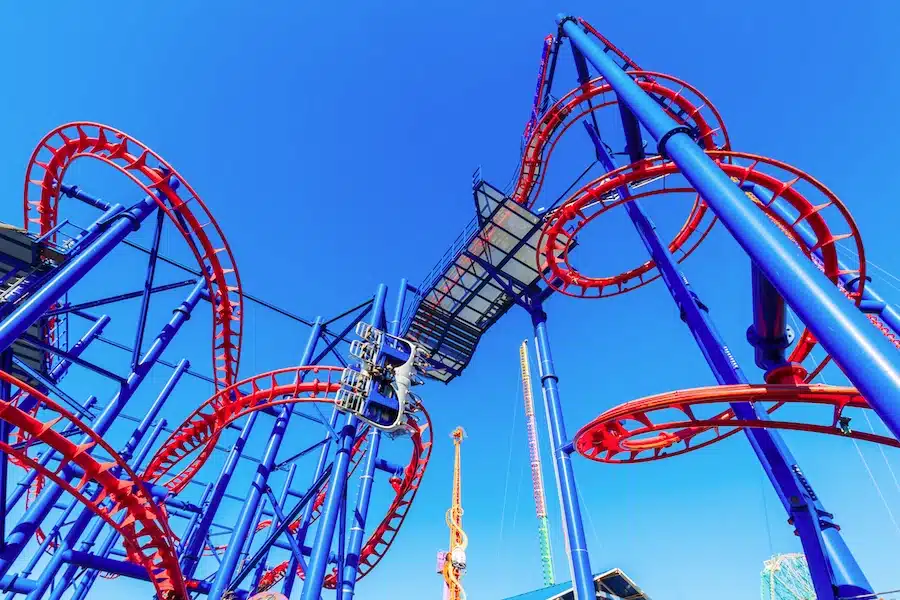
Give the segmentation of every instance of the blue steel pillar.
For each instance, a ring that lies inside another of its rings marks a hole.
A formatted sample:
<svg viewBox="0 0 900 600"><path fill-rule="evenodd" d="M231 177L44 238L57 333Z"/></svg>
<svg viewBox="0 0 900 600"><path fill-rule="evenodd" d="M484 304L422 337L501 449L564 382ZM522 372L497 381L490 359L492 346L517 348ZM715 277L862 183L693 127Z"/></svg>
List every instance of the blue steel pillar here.
<svg viewBox="0 0 900 600"><path fill-rule="evenodd" d="M592 600L596 597L580 506L571 457L566 447L568 443L558 388L558 377L555 372L546 324L547 315L544 311L538 296L534 293L530 310L535 336L535 345L549 432L550 446L554 461L554 469L564 525L564 532L569 558L570 569L576 600Z"/></svg>
<svg viewBox="0 0 900 600"><path fill-rule="evenodd" d="M77 359L96 338L102 335L104 329L111 319L108 315L101 315L76 342L69 350L69 355ZM72 360L64 359L52 368L48 374L48 378L51 382L56 383L60 381L65 375L73 363ZM38 401L30 394L26 394L19 402L18 407L24 412L30 411Z"/></svg>
<svg viewBox="0 0 900 600"><path fill-rule="evenodd" d="M891 330L900 335L900 314L893 304L888 303L878 294L873 285L867 281L863 289L863 299L862 306L866 311L877 314ZM773 202L772 193L764 188L754 184L743 184L742 189L751 192L772 209L779 216L791 223L796 218L787 209L786 204L779 198ZM857 292L859 279L850 268L839 259L838 262L840 270L839 280L849 292ZM800 222L793 228L808 247L814 247L817 242L816 235L805 222ZM821 260L821 248L812 252Z"/></svg>
<svg viewBox="0 0 900 600"><path fill-rule="evenodd" d="M235 525L209 593L210 598L219 598L226 592L237 568L244 541L248 534L267 486L267 480L274 466L277 455L293 410L293 404L283 406L276 420L262 460L258 467L240 514ZM309 337L301 359L301 364L306 365L312 360L316 344L321 335L323 326L321 317L317 317L311 329Z"/></svg>
<svg viewBox="0 0 900 600"><path fill-rule="evenodd" d="M166 419L161 419L153 427L147 440L141 448L135 458L133 469L138 472L141 465L166 425ZM59 585L52 590L48 600L59 600L68 588L75 580L79 567L75 564L70 564L65 571ZM94 570L84 574L82 580L72 593L71 600L76 600L82 592L85 596L100 573ZM93 546L106 524L103 520L97 520L81 545L81 552L88 552ZM102 559L107 558L119 537L118 533L113 529L95 554ZM125 514L118 518L119 523L124 520ZM148 424L141 436L148 431L150 418Z"/></svg>
<svg viewBox="0 0 900 600"><path fill-rule="evenodd" d="M871 593L872 589L843 540L830 512L826 511L778 433L770 429L743 429L799 534L819 599L854 596ZM643 211L637 200L625 203L625 208L645 246L651 255L684 320L720 384L732 385L749 383L714 326L707 307L701 303L677 265L666 245L659 237L653 224ZM757 318L758 323L764 323L769 333L777 334L778 314L777 300L763 282L757 282L757 290L768 294L756 302L767 315ZM742 419L768 420L765 410L757 410L751 402L731 403L735 415ZM588 126L599 161L610 172L616 167L595 131ZM628 137L633 162L641 157L635 154L640 146L631 133ZM622 115L626 133L633 117L624 109ZM624 186L616 189L621 198L628 198L631 192ZM779 324L783 327L783 313Z"/></svg>
<svg viewBox="0 0 900 600"><path fill-rule="evenodd" d="M103 232L83 250L74 257L66 261L51 279L30 296L11 314L0 322L0 350L6 349L49 309L51 305L69 290L133 231L138 229L142 221L157 208L156 198L146 197L129 209L114 215L108 219L102 219L95 225Z"/></svg>
<svg viewBox="0 0 900 600"><path fill-rule="evenodd" d="M283 508L286 504L296 471L297 466L294 462L289 468L281 493L278 499L279 506ZM251 590L256 589L260 578L265 571L268 552L266 552L260 560L256 571L252 580L252 585ZM256 522L256 526L251 532L244 547L241 560L242 565L252 546L256 531L259 525L259 517ZM276 525L274 518L271 524ZM287 535L293 538L289 531Z"/></svg>
<svg viewBox="0 0 900 600"><path fill-rule="evenodd" d="M0 452L0 493L2 493L2 498L6 498L7 494L9 466L8 455L4 452ZM6 372L11 372L12 368L12 350L8 349L0 352L0 368ZM2 550L2 545L6 535L6 523L7 515L5 503L1 508L0 513L0 550ZM4 381L0 383L0 400L6 405L11 399L11 383ZM0 439L4 444L8 444L9 428L9 423L5 421L0 421Z"/></svg>
<svg viewBox="0 0 900 600"><path fill-rule="evenodd" d="M300 523L296 536L299 545L303 547L310 524L314 502L310 501L304 508L301 514ZM326 463L331 444L331 432L327 431L324 440L312 481L317 481L322 475L326 467ZM293 586L296 580L296 571L299 564L292 555L289 561L288 570L285 575L282 591L284 595L290 597ZM335 407L332 412L329 423L330 430L335 430L340 413Z"/></svg>
<svg viewBox="0 0 900 600"><path fill-rule="evenodd" d="M205 288L205 282L201 279L197 283L188 297L174 312L172 319L139 362L119 393L110 402L94 424L94 429L101 437L121 411L127 401L138 387L182 324L187 320L199 301ZM67 534L42 572L33 590L28 596L28 600L38 600L44 597L65 559L66 552L72 549L87 529L95 514L85 506L73 522ZM162 408L180 378L187 369L187 361L182 360L149 409L148 413L131 434L123 450L123 459L127 460L146 433L152 421ZM65 572L52 597L57 599L71 582L76 570L71 567ZM62 490L58 485L39 496L36 507L43 498L58 498ZM90 533L94 541L102 529L102 521ZM21 524L27 524L24 516ZM147 445L144 452L150 451Z"/></svg>
<svg viewBox="0 0 900 600"><path fill-rule="evenodd" d="M344 600L352 600L354 594L360 555L365 538L365 529L381 438L381 430L373 429L369 436L369 444L357 498L357 505L353 515L347 552L346 552L341 585ZM392 335L398 335L407 291L407 283L404 278L400 283L392 318L388 323L387 332ZM373 311L372 320L373 324L377 323L379 315Z"/></svg>
<svg viewBox="0 0 900 600"><path fill-rule="evenodd" d="M753 299L753 324L747 332L748 341L755 347L755 364L766 372L786 364L786 350L790 343L786 322L786 305L783 298L760 269L755 264L751 264L751 279Z"/></svg>
<svg viewBox="0 0 900 600"><path fill-rule="evenodd" d="M24 567L16 576L16 578L27 579L55 541L61 529L67 521L73 510L80 504L77 500L73 498L60 515L56 523L47 531L44 539ZM12 600L18 593L14 590L10 590L4 600Z"/></svg>
<svg viewBox="0 0 900 600"><path fill-rule="evenodd" d="M346 502L347 477L353 444L356 438L358 420L353 414L347 414L344 424L340 432L340 439L334 460L334 465L324 503L324 507L316 533L309 562L309 568L301 595L301 600L316 600L320 597L323 585L335 528L340 511L340 504ZM382 283L378 288L373 302L370 323L377 328L383 316L387 288ZM371 492L371 486L366 494L361 490L359 501L365 504L364 509L367 510L368 496ZM375 447L369 447L368 454L377 455L379 438L375 438ZM355 544L355 538L351 538L351 544ZM363 487L366 482L372 480L363 480ZM368 469L369 459L365 465ZM366 516L362 515L363 523Z"/></svg>
<svg viewBox="0 0 900 600"><path fill-rule="evenodd" d="M324 437L316 467L313 474L312 482L318 481L326 467L326 461L330 452L332 441L331 431L327 431ZM302 547L305 543L312 516L313 502L309 502L304 508L301 514L299 527L296 534L298 544ZM296 578L298 563L292 555L289 560L289 565L282 586L282 593L286 596L290 597ZM337 408L333 408L329 422L329 430L335 430L340 414Z"/></svg>
<svg viewBox="0 0 900 600"><path fill-rule="evenodd" d="M134 430L119 454L124 461L130 462L136 447L145 436L183 375L189 367L189 363L186 359L182 359L138 425ZM67 538L65 545L69 547L74 547L74 542L68 544L68 538L73 537L77 540L81 535L83 531L88 530L81 544L80 550L84 552L89 551L107 523L97 518L88 529L88 523L94 516L92 512L87 509L83 508ZM53 591L50 596L50 600L57 600L65 591L74 578L79 568L75 565L69 565L63 573L60 584ZM153 433L138 455L132 467L136 472L149 451L151 444L159 434L166 423L164 419L158 422ZM45 571L54 567L54 560L52 559ZM114 473L117 477L121 470L115 469ZM84 523L83 528L76 527L80 523Z"/></svg>
<svg viewBox="0 0 900 600"><path fill-rule="evenodd" d="M584 32L573 18L560 15L558 21L565 34L607 81L618 96L657 141L661 152L670 158L752 259L840 365L854 385L858 388L895 436L900 438L900 370L895 349L841 293L768 219L740 189L694 141L684 127L679 126L665 111L604 53L603 48Z"/></svg>
<svg viewBox="0 0 900 600"><path fill-rule="evenodd" d="M191 534L186 537L185 548L181 555L181 566L185 579L192 579L201 559L207 535L220 506L229 483L234 473L259 413L253 411L249 416L231 450L216 481L207 506L204 509L202 517Z"/></svg>
<svg viewBox="0 0 900 600"><path fill-rule="evenodd" d="M206 287L205 282L200 278L185 300L173 312L173 316L161 331L119 390L112 398L95 421L90 424L92 429L99 437L104 435L144 380L157 360L186 321L200 300ZM63 493L64 489L55 484L49 484L25 513L7 538L7 545L0 557L0 576L5 575L24 549L36 530ZM49 569L44 573L48 578L43 582L48 585L53 575ZM91 440L86 435L79 443L86 443Z"/></svg>

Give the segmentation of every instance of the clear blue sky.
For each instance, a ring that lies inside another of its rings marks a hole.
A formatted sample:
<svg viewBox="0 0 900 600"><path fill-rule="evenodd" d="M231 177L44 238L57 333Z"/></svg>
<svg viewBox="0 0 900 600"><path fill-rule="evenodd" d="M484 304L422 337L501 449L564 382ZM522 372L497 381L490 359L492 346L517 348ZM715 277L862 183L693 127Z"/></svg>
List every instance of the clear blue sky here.
<svg viewBox="0 0 900 600"><path fill-rule="evenodd" d="M900 88L895 66L897 10L893 3L783 2L539 2L526 2L188 3L6 3L0 10L3 142L0 176L3 221L21 223L21 183L27 158L42 135L61 122L94 119L122 129L151 145L187 176L209 204L232 244L246 289L305 316L332 315L370 295L378 283L422 278L472 215L470 176L479 164L488 180L504 186L518 159L519 139L531 103L540 44L560 10L584 16L647 68L677 75L703 90L722 111L736 149L767 154L802 167L824 181L851 207L864 236L868 257L892 272L900 271L894 248L900 186L893 176ZM758 572L765 557L800 547L745 441L737 437L702 452L643 466L606 466L576 461L594 569L622 568L659 600L756 599ZM526 315L514 310L487 335L467 373L447 388L433 382L423 390L439 442L418 498L393 550L359 588L362 599L439 597L434 552L448 543L444 515L450 496L452 456L448 433L459 423L470 433L463 450L465 525L471 541L466 586L472 599L498 599L538 587L541 580L517 378L517 345L530 332ZM663 288L660 284L601 303L555 298L549 304L550 326L570 434L605 408L643 395L714 382ZM896 549L900 536L850 440L795 434L785 436L877 589L900 588ZM744 335L750 319L748 261L720 227L685 268L746 371L758 379ZM296 363L305 338L304 329L249 311L243 375ZM111 256L108 268L72 298L134 288L141 278L131 255ZM190 356L199 370L208 368L208 315L193 320L168 357ZM609 270L640 255L631 229L607 225L596 256L611 253ZM71 181L108 198L128 203L132 191L92 166L72 168ZM860 446L890 508L900 513L900 493L877 447ZM208 394L208 386L188 383L165 411L177 423ZM554 490L548 490L557 573L567 575ZM559 181L582 170L584 161L556 162ZM146 590L148 586L118 581L106 593ZM170 254L186 258L173 232L165 248ZM89 389L73 376L76 397L108 392ZM161 320L182 293L175 292L156 315ZM899 293L875 274L886 296L896 299ZM884 451L895 472L900 471L896 451ZM311 439L300 424L293 445ZM128 412L140 414L142 397ZM202 476L215 476L215 463Z"/></svg>

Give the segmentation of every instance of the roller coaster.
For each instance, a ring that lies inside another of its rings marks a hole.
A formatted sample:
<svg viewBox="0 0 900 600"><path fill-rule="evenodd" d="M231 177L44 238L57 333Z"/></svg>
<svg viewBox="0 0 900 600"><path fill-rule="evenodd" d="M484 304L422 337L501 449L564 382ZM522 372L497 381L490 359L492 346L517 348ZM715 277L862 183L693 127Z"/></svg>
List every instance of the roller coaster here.
<svg viewBox="0 0 900 600"><path fill-rule="evenodd" d="M413 504L431 456L432 430L424 399L411 389L428 379L448 383L463 373L485 332L515 305L531 316L568 556L577 599L595 598L571 455L605 463L634 463L677 456L743 432L767 474L803 547L818 599L874 598L873 589L843 538L839 527L780 436L779 430L803 430L900 447L900 316L869 284L861 235L844 203L821 182L787 163L733 149L722 116L699 90L675 77L644 69L583 19L560 15L555 32L543 40L535 95L523 139L518 175L507 193L476 177L473 187L477 215L418 287L401 280L391 307L384 284L367 300L331 319L297 319L311 330L298 364L241 379L247 302L235 257L211 211L185 177L138 139L107 125L79 121L60 126L40 140L24 173L24 226L0 230L0 447L5 455L0 474L5 495L0 554L0 590L29 598L89 598L99 577L148 581L159 599L246 598L273 590L314 600L327 588L344 600L356 595L356 584L385 558ZM546 302L553 294L594 300L623 295L659 279L665 284L719 385L660 394L609 409L568 438L548 334ZM753 320L747 335L766 383L751 383L718 333L706 306L679 269L720 221L752 260ZM652 258L617 275L588 275L575 266L579 236L595 219L621 206ZM560 199L538 204L555 147L575 123L583 124L602 174L585 183L583 173ZM148 257L142 287L135 292L75 303L113 250L127 245ZM132 345L117 344L132 357L124 373L82 356L88 348L115 343L102 334L112 318L95 310L128 298L141 302ZM201 304L211 307L210 373L205 375L163 357ZM130 206L106 201L69 180L71 165L92 161L123 175L144 197ZM663 241L641 204L648 199L693 198L683 225L670 242ZM157 365L169 369L169 377L121 446L107 435L137 395L151 389L150 371ZM159 414L185 375L212 384L212 396L197 399L178 426L168 430ZM74 399L73 367L105 381L116 389L107 402ZM151 303L162 291L189 290L151 341L147 332ZM322 430L297 456L277 462L286 434L300 419ZM564 43L569 42L578 86L557 98L552 92ZM177 264L159 251L164 232L174 228L196 265ZM853 430L847 415L854 410L872 411L883 421L891 436ZM376 479L392 499L380 519L368 515ZM271 419L261 457L245 455L250 433ZM172 263L191 278L172 284L156 283L157 265ZM816 383L828 363L838 365L854 387ZM77 200L100 214L83 227L64 215ZM830 416L819 423L796 417L796 406L826 407ZM306 482L296 486L299 455L318 456ZM223 500L241 500L234 522L221 524ZM238 463L251 457L256 467L250 480L234 479ZM606 126L611 115L621 127L622 152ZM849 265L838 254L838 244L847 244L859 260ZM274 473L287 471L280 496L270 486ZM149 248L134 242L137 230L151 228ZM798 335L788 327L787 317L794 314L806 327ZM409 457L403 463L385 459L386 446ZM215 528L227 533L228 543L212 542ZM817 346L827 358L810 365ZM288 558L270 561L277 549ZM10 492L10 476L22 476ZM190 485L204 489L195 500Z"/></svg>

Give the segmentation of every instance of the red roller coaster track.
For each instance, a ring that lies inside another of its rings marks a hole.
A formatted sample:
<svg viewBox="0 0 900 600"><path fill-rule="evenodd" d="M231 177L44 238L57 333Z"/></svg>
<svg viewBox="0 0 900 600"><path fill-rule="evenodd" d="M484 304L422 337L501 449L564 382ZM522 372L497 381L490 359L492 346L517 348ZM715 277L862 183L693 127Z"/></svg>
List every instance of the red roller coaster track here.
<svg viewBox="0 0 900 600"><path fill-rule="evenodd" d="M185 239L195 257L206 280L213 313L213 360L216 384L219 388L229 386L236 380L241 349L241 330L243 311L243 295L236 263L223 233L203 201L186 180L158 155L136 139L108 126L87 122L78 122L60 126L45 136L33 153L26 171L24 212L26 229L33 223L39 226L39 234L46 234L58 224L58 209L62 181L69 166L77 159L86 157L98 160L123 173L149 196L156 198L159 205ZM181 184L177 191L169 184L174 176Z"/></svg>
<svg viewBox="0 0 900 600"><path fill-rule="evenodd" d="M39 493L48 477L119 531L131 559L146 568L160 598L188 598L174 548L174 540L164 509L153 502L143 485L159 481L184 462L188 464L164 483L174 493L180 492L208 458L225 426L252 412L281 405L308 402L331 402L338 388L340 368L319 366L290 368L259 375L237 383L243 311L243 297L237 267L224 235L204 203L180 174L146 146L121 131L95 123L80 122L63 125L46 136L33 153L26 172L24 213L27 227L34 222L45 235L57 225L61 186L66 170L77 158L90 157L112 166L153 197L186 240L205 278L213 312L213 364L217 393L194 411L153 456L142 481L95 432L41 393L0 371L0 377L21 389L12 402L0 405L0 414L15 427L19 450L3 443L2 448L16 465L39 472L30 494ZM414 444L410 461L401 477L390 479L396 495L385 517L374 530L360 555L359 578L363 577L380 561L393 541L415 495L428 462L431 446L430 420L420 406L406 424ZM27 455L29 448L40 440L62 456L59 468L49 470ZM53 428L60 420L72 424L93 440L78 447ZM60 473L70 464L80 468L86 475L73 487ZM18 409L15 403L27 393L37 398L37 405L30 415ZM101 446L116 462L102 465L87 453L95 446ZM41 408L60 415L46 424L36 418ZM84 494L84 487L93 481L101 491L95 499ZM364 452L361 439L354 448L353 459L356 465ZM324 495L323 489L314 501L313 518L317 517ZM129 477L123 481L111 473L118 467ZM101 503L109 498L113 503L110 509ZM335 576L330 576L325 584L334 586ZM121 525L114 518L125 513ZM174 177L180 186L170 185Z"/></svg>
<svg viewBox="0 0 900 600"><path fill-rule="evenodd" d="M153 197L187 242L205 277L212 308L214 325L212 342L213 376L218 388L228 385L236 378L240 356L243 307L243 298L239 273L229 246L220 228L205 204L185 179L157 154L136 139L116 129L96 123L78 122L60 126L45 136L32 154L26 172L24 188L24 218L26 230L36 223L41 235L49 233L58 223L61 187L66 171L76 159L89 157L109 165L125 175L148 195ZM43 475L39 473L29 495L36 495L44 485ZM16 432L17 443L26 441L28 435L21 429ZM27 462L15 458L14 463L25 469L30 468ZM181 187L177 190L169 184L174 176ZM39 528L35 535L41 540L43 533ZM48 335L52 335L53 327L48 327Z"/></svg>
<svg viewBox="0 0 900 600"><path fill-rule="evenodd" d="M512 195L513 200L530 207L534 205L542 188L549 161L558 142L570 127L593 112L616 105L618 101L610 86L601 78L596 78L566 94L542 115L525 147L519 178ZM730 141L722 119L712 103L697 90L685 82L661 73L646 71L628 72L645 91L657 97L669 115L679 123L697 131L699 144L706 150L730 150ZM704 223L709 208L698 195L686 220L669 245L670 252L680 251L679 262L685 260L702 242L715 224L714 216ZM609 294L620 293L649 283L657 278L658 274L648 278L643 276L655 268L653 261L649 260L619 275L607 279L613 282L640 279L638 285Z"/></svg>
<svg viewBox="0 0 900 600"><path fill-rule="evenodd" d="M599 462L639 462L680 454L718 441L746 427L766 427L812 431L900 446L893 438L848 430L841 418L845 407L869 408L856 389L809 384L831 359L828 355L810 374L798 363L809 357L818 341L807 328L791 351L787 369L775 369L768 378L774 384L712 387L662 394L612 408L581 429L575 437L575 448L583 455ZM773 159L732 151L724 123L712 104L696 89L669 76L645 71L581 18L579 22L627 64L636 83L659 101L671 118L694 129L698 143L738 185L754 184L772 193L764 202L749 190L746 195L856 304L860 305L866 280L865 253L857 226L843 203L823 184L798 169ZM695 191L688 185L640 190L637 185L680 174L676 165L657 155L612 171L582 187L548 215L537 246L537 264L547 285L566 295L582 298L608 297L642 287L660 275L646 276L655 267L652 261L613 277L586 276L571 264L569 253L577 234L594 219L614 207L639 198ZM616 102L602 96L612 88L599 77L569 92L543 115L525 145L520 176L512 198L531 207L539 194L548 162L556 143L570 126L596 109ZM769 413L787 404L831 405L833 421L826 425L777 420L737 420L730 408L708 418L695 416L695 407L714 403L773 400ZM696 232L706 204L698 196L688 218L669 247L670 252L681 250L680 263L705 239L709 227L686 250L682 247ZM843 270L838 261L836 242L852 238L859 261L855 268ZM783 198L793 210L793 222L788 222L771 208L776 199ZM816 236L813 245L805 244L796 227L804 221ZM874 316L872 323L900 348L900 341ZM824 216L830 206L839 218L831 226L844 233L834 234ZM840 279L849 275L858 283L852 292L844 288ZM683 88L674 94L661 81L676 81ZM618 187L635 187L629 198L619 198ZM578 110L579 105L599 95L600 104ZM699 113L705 106L711 111L714 128ZM684 89L701 101L696 105L683 98ZM684 413L685 419L670 419L672 409ZM825 200L817 204L806 197L810 192ZM711 140L720 132L724 138L718 147Z"/></svg>
<svg viewBox="0 0 900 600"><path fill-rule="evenodd" d="M806 431L841 436L898 447L900 442L892 437L840 428L840 421L846 408L869 409L868 404L855 388L812 384L788 385L761 384L716 386L669 392L633 401L608 410L583 427L574 438L575 448L582 455L597 462L618 463L637 463L678 455L707 446L745 427L770 428ZM804 423L787 420L738 420L730 409L709 417L697 416L705 405L741 402L768 402L775 403L768 409L770 413L783 406L801 404L831 407L830 421L824 424ZM681 419L672 418L672 409L683 415ZM705 433L712 433L711 437L701 439Z"/></svg>
<svg viewBox="0 0 900 600"><path fill-rule="evenodd" d="M584 117L598 110L616 105L618 101L610 86L601 78L597 78L568 93L542 114L534 126L524 148L519 177L511 197L517 203L532 207L541 191L547 164L557 143L568 129ZM658 97L667 112L680 124L689 126L698 132L698 138L704 148L710 150L729 150L731 144L721 118L714 105L697 90L685 82L665 74L646 71L629 72L642 88ZM681 251L680 262L686 259L708 235L716 220L714 216L704 225L703 221L708 212L707 206L698 195L685 222L670 244L670 252ZM611 279L627 280L639 277L643 286L657 278L658 274L648 278L642 276L655 268L652 259ZM456 278L446 282L435 301L439 304L454 285L470 259L461 256ZM473 252L477 254L480 250L481 240L476 240ZM616 50L623 59L629 61L625 55ZM599 98L598 105L592 102Z"/></svg>
<svg viewBox="0 0 900 600"><path fill-rule="evenodd" d="M865 254L857 227L845 206L828 188L810 176L787 164L760 156L740 152L708 151L709 155L718 161L719 166L739 184L754 183L773 193L769 204L782 197L796 211L796 219L789 223L756 198L755 205L765 212L811 258L815 250L821 253L824 273L837 286L841 275L853 274L859 278L859 287L851 296L857 304L861 301L866 272ZM549 216L538 244L538 262L548 285L569 296L584 298L608 297L607 288L612 287L614 294L634 289L645 283L629 286L627 279L585 276L571 263L568 251L576 235L596 218L613 208L641 198L694 191L690 186L669 185L645 191L638 191L625 199L614 195L616 188L679 174L676 164L657 156L615 170L587 184ZM835 242L852 237L859 257L859 266L851 271L840 269ZM806 329L790 354L789 361L800 362L807 358L816 344L815 337ZM823 210L833 206L843 222L837 225L849 233L834 234L825 220ZM816 243L810 247L804 243L794 229L804 220L816 236ZM815 204L795 187L800 181L825 198L823 203ZM750 165L742 166L724 159L739 159L750 161ZM821 369L817 369L810 374L810 381ZM761 166L769 167L769 171L762 171Z"/></svg>

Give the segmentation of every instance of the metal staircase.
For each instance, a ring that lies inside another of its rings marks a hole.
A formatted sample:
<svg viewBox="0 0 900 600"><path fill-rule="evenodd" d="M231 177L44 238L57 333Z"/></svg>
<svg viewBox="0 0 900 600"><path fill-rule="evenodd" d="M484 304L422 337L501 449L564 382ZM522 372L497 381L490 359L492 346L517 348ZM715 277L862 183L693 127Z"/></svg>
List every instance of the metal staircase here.
<svg viewBox="0 0 900 600"><path fill-rule="evenodd" d="M419 287L420 301L406 317L406 337L424 346L430 354L430 367L424 375L447 383L461 373L469 363L482 336L515 302L510 292L518 292L541 279L536 263L536 245L541 227L541 218L508 198L498 189L478 178L473 185L476 215Z"/></svg>

